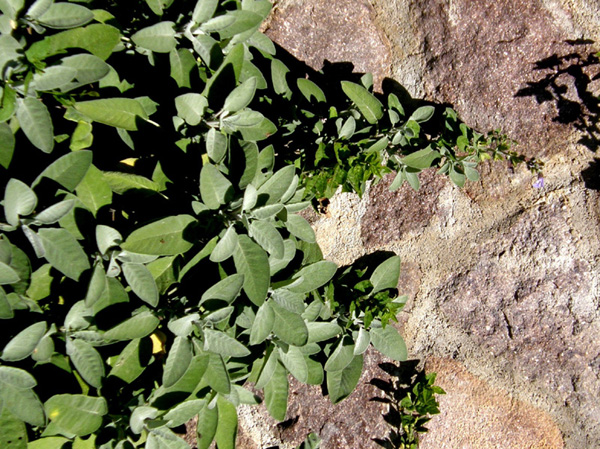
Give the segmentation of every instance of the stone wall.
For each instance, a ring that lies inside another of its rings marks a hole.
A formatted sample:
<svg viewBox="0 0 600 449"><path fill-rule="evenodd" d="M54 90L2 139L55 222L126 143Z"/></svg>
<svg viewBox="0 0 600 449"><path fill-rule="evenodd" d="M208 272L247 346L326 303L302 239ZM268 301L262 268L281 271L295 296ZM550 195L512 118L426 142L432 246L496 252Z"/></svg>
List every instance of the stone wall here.
<svg viewBox="0 0 600 449"><path fill-rule="evenodd" d="M412 357L424 361L427 370L438 372L438 383L448 393L440 398L442 413L430 422L430 433L423 438L421 449L490 448L600 448L600 340L600 260L598 143L600 139L600 105L593 95L600 95L600 63L590 55L600 49L600 3L590 0L278 0L266 31L273 40L317 70L324 62L353 61L356 71L373 71L379 86L388 76L400 82L411 96L453 106L469 125L484 131L500 128L520 143L519 151L545 160L544 188L536 189L527 170L497 163L482 167L482 180L461 190L428 172L422 175L423 188L415 193L406 186L393 193L387 190L390 178L372 187L362 200L348 194L338 195L314 225L324 254L342 265L377 250L393 251L404 259L400 289L410 294L410 302L399 320ZM317 388L293 384L287 424L277 426L262 409L242 412L239 448L296 447L311 430L321 434L323 448L378 448L371 438L384 438L387 432L380 404L369 400L379 392L368 380L385 375L378 367L379 355L371 353L356 393L334 408Z"/></svg>

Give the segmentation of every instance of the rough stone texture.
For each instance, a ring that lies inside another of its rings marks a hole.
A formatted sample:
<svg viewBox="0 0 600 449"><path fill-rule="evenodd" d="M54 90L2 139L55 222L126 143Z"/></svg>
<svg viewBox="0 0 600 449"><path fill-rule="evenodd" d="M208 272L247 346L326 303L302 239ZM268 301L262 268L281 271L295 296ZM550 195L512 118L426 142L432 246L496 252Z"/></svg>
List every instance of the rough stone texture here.
<svg viewBox="0 0 600 449"><path fill-rule="evenodd" d="M420 448L452 449L463 448L494 449L503 448L536 449L560 449L564 447L560 431L551 418L542 411L508 397L504 391L495 389L471 374L458 362L448 359L433 359L427 362L426 370L438 373L436 384L452 392L448 395L439 396L441 414L436 416L428 426L431 430L421 440Z"/></svg>
<svg viewBox="0 0 600 449"><path fill-rule="evenodd" d="M415 194L406 186L394 194L386 191L390 178L371 188L362 200L345 193L332 199L327 215L313 221L318 240L326 256L343 265L376 250L394 251L402 257L404 272L399 286L411 296L400 321L411 355L425 361L427 369L438 372L438 383L449 393L440 398L443 413L429 423L430 432L423 440L420 448L560 448L575 449L600 447L600 344L597 337L600 330L600 159L595 157L600 137L600 104L592 96L600 94L600 64L591 55L600 49L600 4L595 0L370 0L281 0L267 29L271 37L294 55L318 69L323 60L353 62L358 71L375 71L379 80L389 74L416 97L453 105L468 124L484 131L499 128L521 144L517 150L544 159L544 189L533 189L533 177L522 168L515 169L504 163L483 165L481 180L460 191L445 180L422 174L422 190ZM244 448L295 447L308 431L320 430L324 449L370 447L372 435L383 432L383 421L368 401L368 376L378 375L377 363L369 358L359 391L336 408L327 407L318 390L295 385L288 418L300 417L282 433L260 408L241 418Z"/></svg>
<svg viewBox="0 0 600 449"><path fill-rule="evenodd" d="M334 2L326 0L306 0L301 2L286 1L276 2L276 7L265 29L267 35L294 56L316 70L320 70L325 62L353 62L355 72L373 72L375 85L379 87L383 79L389 76L389 58L388 43L381 31L372 20L374 11L366 0L339 0Z"/></svg>

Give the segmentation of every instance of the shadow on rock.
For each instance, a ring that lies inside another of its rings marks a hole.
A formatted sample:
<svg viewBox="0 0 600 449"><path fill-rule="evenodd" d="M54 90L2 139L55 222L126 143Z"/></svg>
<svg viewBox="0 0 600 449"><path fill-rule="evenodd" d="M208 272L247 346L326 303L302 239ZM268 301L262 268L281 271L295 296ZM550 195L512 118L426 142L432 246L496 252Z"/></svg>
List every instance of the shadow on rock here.
<svg viewBox="0 0 600 449"><path fill-rule="evenodd" d="M370 400L388 404L388 411L382 416L390 428L388 436L384 439L377 438L373 439L377 444L387 449L400 449L418 447L419 435L427 432L426 423L431 419L431 415L440 414L439 405L435 397L436 394L446 394L441 388L434 385L436 373L426 374L423 368L419 369L419 360L407 360L399 364L389 363L382 363L378 366L391 377L387 380L375 378L369 382L384 393L385 397L374 397Z"/></svg>
<svg viewBox="0 0 600 449"><path fill-rule="evenodd" d="M562 56L556 54L535 63L534 71L540 73L543 77L535 81L527 82L527 86L519 90L515 96L520 97L530 96L535 98L538 104L549 102L555 102L557 114L552 120L558 123L570 125L585 134L579 142L593 151L600 149L600 99L595 95L591 85L596 80L600 80L600 61L596 53L575 51ZM573 49L589 46L595 42L588 40L566 41Z"/></svg>

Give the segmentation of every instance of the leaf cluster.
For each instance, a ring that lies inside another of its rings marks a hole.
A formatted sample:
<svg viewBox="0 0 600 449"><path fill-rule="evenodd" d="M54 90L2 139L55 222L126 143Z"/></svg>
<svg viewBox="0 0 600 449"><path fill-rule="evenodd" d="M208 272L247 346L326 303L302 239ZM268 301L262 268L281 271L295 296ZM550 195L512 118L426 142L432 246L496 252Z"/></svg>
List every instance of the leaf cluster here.
<svg viewBox="0 0 600 449"><path fill-rule="evenodd" d="M407 361L404 366L399 367L390 363L384 363L379 366L390 375L390 380L374 379L370 382L376 386L384 393L384 397L374 397L373 401L380 402L388 405L388 410L383 417L391 428L387 438L374 440L381 446L388 449L417 449L420 435L429 431L425 426L432 416L440 413L439 406L436 395L446 394L443 389L435 385L436 373L425 373L424 369L417 369L415 365L419 361Z"/></svg>

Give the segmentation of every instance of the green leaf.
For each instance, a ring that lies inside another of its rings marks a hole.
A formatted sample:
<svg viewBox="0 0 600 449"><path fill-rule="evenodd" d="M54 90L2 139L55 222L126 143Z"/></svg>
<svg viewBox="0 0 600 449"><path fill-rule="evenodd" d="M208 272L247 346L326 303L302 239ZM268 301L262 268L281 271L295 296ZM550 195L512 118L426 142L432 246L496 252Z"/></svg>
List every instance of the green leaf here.
<svg viewBox="0 0 600 449"><path fill-rule="evenodd" d="M477 182L480 178L479 172L474 168L466 165L464 165L463 169L467 179L474 182Z"/></svg>
<svg viewBox="0 0 600 449"><path fill-rule="evenodd" d="M306 295L299 293L293 293L288 290L284 288L280 288L274 290L271 295L272 299L278 303L281 306L292 312L302 315L305 311L305 306L304 301Z"/></svg>
<svg viewBox="0 0 600 449"><path fill-rule="evenodd" d="M233 274L218 282L203 293L199 305L209 300L221 300L227 302L229 305L238 296L242 288L244 280L244 274Z"/></svg>
<svg viewBox="0 0 600 449"><path fill-rule="evenodd" d="M186 87L191 88L190 79L190 75L193 68L196 67L196 60L190 51L185 48L173 49L169 54L170 66L171 70L170 75L177 83L178 87L182 88Z"/></svg>
<svg viewBox="0 0 600 449"><path fill-rule="evenodd" d="M175 104L178 116L182 118L187 123L192 126L198 125L202 120L204 112L208 105L208 101L203 95L196 93L185 93L187 94L180 95L175 98Z"/></svg>
<svg viewBox="0 0 600 449"><path fill-rule="evenodd" d="M270 270L272 275L274 275L280 271L288 266L290 262L294 259L296 252L296 246L294 242L290 239L286 239L284 242L284 254L282 258L278 259L271 256L269 259Z"/></svg>
<svg viewBox="0 0 600 449"><path fill-rule="evenodd" d="M163 374L163 386L168 387L176 383L185 373L192 360L192 347L190 341L185 337L176 337L169 351Z"/></svg>
<svg viewBox="0 0 600 449"><path fill-rule="evenodd" d="M145 445L145 449L189 449L189 445L180 437L167 428L163 427L151 429L148 436L148 439Z"/></svg>
<svg viewBox="0 0 600 449"><path fill-rule="evenodd" d="M292 312L278 305L278 304L270 300L269 304L272 309L274 314L273 333L285 343L296 346L301 346L305 345L308 339L308 330L306 324L300 315Z"/></svg>
<svg viewBox="0 0 600 449"><path fill-rule="evenodd" d="M354 357L354 342L350 337L346 336L340 340L335 349L329 357L324 367L325 371L340 371L350 364Z"/></svg>
<svg viewBox="0 0 600 449"><path fill-rule="evenodd" d="M45 402L44 407L47 415L49 419L63 430L78 436L83 436L91 434L101 427L103 420L103 416L108 413L108 409L106 401L103 397L93 397L81 395L62 394L53 396Z"/></svg>
<svg viewBox="0 0 600 449"><path fill-rule="evenodd" d="M72 87L78 87L79 85L90 84L98 81L107 75L110 70L110 66L97 56L86 54L80 54L66 57L61 60L61 66L73 69L75 70L75 77L79 84Z"/></svg>
<svg viewBox="0 0 600 449"><path fill-rule="evenodd" d="M5 122L10 119L13 115L15 111L17 104L17 95L15 91L9 85L5 85L1 96L0 109L0 122ZM12 128L10 133L13 133ZM13 57L10 58L12 61Z"/></svg>
<svg viewBox="0 0 600 449"><path fill-rule="evenodd" d="M40 341L36 347L32 355L32 359L40 363L50 362L55 351L55 347L53 339L47 333Z"/></svg>
<svg viewBox="0 0 600 449"><path fill-rule="evenodd" d="M210 446L215 436L218 424L218 410L216 406L210 408L207 404L200 412L198 416L197 431L197 441L198 449L208 449Z"/></svg>
<svg viewBox="0 0 600 449"><path fill-rule="evenodd" d="M120 233L115 229L111 227L104 225L97 225L96 228L95 235L97 246L101 254L105 255L109 249L117 246L122 243L122 237Z"/></svg>
<svg viewBox="0 0 600 449"><path fill-rule="evenodd" d="M31 185L33 189L41 182L44 177L55 181L67 190L71 191L75 190L78 185L84 178L92 163L93 152L87 150L83 150L69 153L61 157L56 160L40 173Z"/></svg>
<svg viewBox="0 0 600 449"><path fill-rule="evenodd" d="M9 125L5 123L0 123L0 165L6 169L8 168L12 159L15 147L15 138L13 133Z"/></svg>
<svg viewBox="0 0 600 449"><path fill-rule="evenodd" d="M211 388L222 394L229 394L231 390L231 385L228 372L221 356L214 353L209 353L209 360L204 377Z"/></svg>
<svg viewBox="0 0 600 449"><path fill-rule="evenodd" d="M148 115L138 100L127 98L105 98L95 100L76 102L74 108L92 120L103 124L131 131L137 130L137 120L148 120Z"/></svg>
<svg viewBox="0 0 600 449"><path fill-rule="evenodd" d="M166 426L173 428L185 424L199 414L207 402L205 399L192 399L179 404L170 410L164 415L164 419L168 420Z"/></svg>
<svg viewBox="0 0 600 449"><path fill-rule="evenodd" d="M139 190L160 191L160 186L156 183L143 176L129 173L115 172L103 172L103 181L108 185L111 191L118 194L123 194L130 190Z"/></svg>
<svg viewBox="0 0 600 449"><path fill-rule="evenodd" d="M234 10L226 13L225 15L217 16L201 25L200 29L206 32L218 32L221 40L223 40L244 32L256 27L262 22L263 18L259 15L247 10Z"/></svg>
<svg viewBox="0 0 600 449"><path fill-rule="evenodd" d="M55 268L71 279L77 281L82 273L91 267L87 256L77 241L67 230L58 228L43 228L38 231L45 253L44 258Z"/></svg>
<svg viewBox="0 0 600 449"><path fill-rule="evenodd" d="M449 173L450 180L457 186L462 188L464 185L466 178L464 174L457 170L455 166L452 166Z"/></svg>
<svg viewBox="0 0 600 449"><path fill-rule="evenodd" d="M102 172L92 164L90 166L85 176L77 186L75 190L78 197L81 201L95 216L102 207L111 204L112 200L112 192L111 188L105 180Z"/></svg>
<svg viewBox="0 0 600 449"><path fill-rule="evenodd" d="M127 383L130 384L142 374L150 360L152 349L152 345L149 339L134 339L125 347L117 359L108 375L115 376Z"/></svg>
<svg viewBox="0 0 600 449"><path fill-rule="evenodd" d="M64 328L68 331L72 331L85 329L90 326L90 322L92 318L89 310L85 304L85 301L78 301L70 308L65 318L64 323Z"/></svg>
<svg viewBox="0 0 600 449"><path fill-rule="evenodd" d="M234 113L248 106L254 97L256 91L257 79L256 77L251 77L233 90L226 98L224 103L223 110Z"/></svg>
<svg viewBox="0 0 600 449"><path fill-rule="evenodd" d="M321 363L320 362L309 357L304 357L307 364L308 370L308 378L306 383L310 385L322 385L325 377L324 371Z"/></svg>
<svg viewBox="0 0 600 449"><path fill-rule="evenodd" d="M397 256L392 256L380 264L374 271L369 280L370 280L373 286L372 295L382 290L389 289L393 289L397 288L400 271L401 259Z"/></svg>
<svg viewBox="0 0 600 449"><path fill-rule="evenodd" d="M197 312L192 314L189 314L177 319L172 319L168 324L168 328L171 332L177 336L182 337L188 337L193 331L196 327L196 323L200 323L200 316Z"/></svg>
<svg viewBox="0 0 600 449"><path fill-rule="evenodd" d="M204 33L208 33L217 32L226 28L230 25L234 23L236 19L233 15L224 14L213 18L202 24L201 29Z"/></svg>
<svg viewBox="0 0 600 449"><path fill-rule="evenodd" d="M224 357L244 357L250 354L250 352L246 347L236 340L223 332L209 329L204 329L204 350L219 354Z"/></svg>
<svg viewBox="0 0 600 449"><path fill-rule="evenodd" d="M250 128L258 126L263 120L265 118L263 114L257 111L247 109L237 113L234 115L228 116L222 119L223 127L235 131L240 131L246 128Z"/></svg>
<svg viewBox="0 0 600 449"><path fill-rule="evenodd" d="M338 403L350 395L357 385L362 373L363 361L363 355L359 355L354 357L350 363L341 371L332 371L327 373L327 387L330 400L333 404Z"/></svg>
<svg viewBox="0 0 600 449"><path fill-rule="evenodd" d="M285 420L287 409L288 394L289 386L287 378L287 371L280 363L276 363L276 366L272 376L268 384L264 388L264 403L270 415L276 420L281 422Z"/></svg>
<svg viewBox="0 0 600 449"><path fill-rule="evenodd" d="M47 329L47 325L46 322L38 322L29 326L20 332L8 342L2 351L1 359L5 361L18 361L24 359L33 353L34 350L45 333Z"/></svg>
<svg viewBox="0 0 600 449"><path fill-rule="evenodd" d="M266 139L272 135L276 133L277 129L276 125L272 121L265 117L264 116L258 124L254 124L250 126L243 126L236 125L238 130L245 141L249 141L253 142L260 141ZM248 110L245 110L237 115L242 114Z"/></svg>
<svg viewBox="0 0 600 449"><path fill-rule="evenodd" d="M171 216L147 225L133 231L121 246L125 250L141 254L162 255L168 256L184 253L192 247L194 243L185 240L184 234L187 227L197 219L189 215L179 215L177 216Z"/></svg>
<svg viewBox="0 0 600 449"><path fill-rule="evenodd" d="M285 352L280 346L279 351L280 360L288 371L300 382L305 383L308 381L308 367L305 356L302 353L296 346L289 346Z"/></svg>
<svg viewBox="0 0 600 449"><path fill-rule="evenodd" d="M53 149L54 145L53 126L50 114L45 104L35 98L27 97L26 98L17 100L17 109L16 113L17 119L21 128L31 143L36 147L46 153L50 153Z"/></svg>
<svg viewBox="0 0 600 449"><path fill-rule="evenodd" d="M24 5L24 0L2 0L0 3L0 10L4 14L8 15L12 20L16 20L18 14L22 9Z"/></svg>
<svg viewBox="0 0 600 449"><path fill-rule="evenodd" d="M219 449L235 449L235 445L237 433L238 421L236 407L231 403L219 395L217 398L218 420L216 433L214 438Z"/></svg>
<svg viewBox="0 0 600 449"><path fill-rule="evenodd" d="M358 355L363 354L367 350L370 343L370 335L368 331L362 327L361 327L358 332L355 342L354 355Z"/></svg>
<svg viewBox="0 0 600 449"><path fill-rule="evenodd" d="M122 266L123 273L127 282L135 294L141 299L153 307L158 306L159 296L158 289L152 274L145 265L133 263L124 263Z"/></svg>
<svg viewBox="0 0 600 449"><path fill-rule="evenodd" d="M370 332L371 342L375 348L384 355L390 358L398 361L402 361L406 360L408 355L406 345L403 339L395 328L391 325L388 325L384 328L371 327Z"/></svg>
<svg viewBox="0 0 600 449"><path fill-rule="evenodd" d="M104 333L104 339L107 341L120 341L138 339L149 335L156 329L160 322L160 321L152 312L144 311L122 322Z"/></svg>
<svg viewBox="0 0 600 449"><path fill-rule="evenodd" d="M304 97L311 103L313 96L316 102L326 102L326 98L324 93L320 87L313 82L307 79L303 78L297 78L297 86L301 92Z"/></svg>
<svg viewBox="0 0 600 449"><path fill-rule="evenodd" d="M260 186L257 192L259 204L266 205L277 203L288 190L290 186L293 183L295 174L295 167L290 165L279 170L265 182Z"/></svg>
<svg viewBox="0 0 600 449"><path fill-rule="evenodd" d="M192 16L192 20L197 24L201 24L205 22L213 17L215 12L218 5L218 0L198 0L193 11Z"/></svg>
<svg viewBox="0 0 600 449"><path fill-rule="evenodd" d="M169 21L163 21L141 29L131 36L132 41L138 46L157 53L168 53L175 49L177 44L175 37L174 23Z"/></svg>
<svg viewBox="0 0 600 449"><path fill-rule="evenodd" d="M137 434L141 434L145 429L145 421L154 419L158 416L158 411L155 407L139 406L132 411L129 421L129 425L133 433Z"/></svg>
<svg viewBox="0 0 600 449"><path fill-rule="evenodd" d="M351 101L354 102L364 117L370 124L374 124L383 117L383 106L379 100L361 85L347 81L342 81L341 83L342 89Z"/></svg>
<svg viewBox="0 0 600 449"><path fill-rule="evenodd" d="M66 352L76 369L84 380L90 385L96 388L101 388L102 384L102 380L105 375L104 363L102 358L95 348L89 343L85 341L72 339L68 338L66 344Z"/></svg>
<svg viewBox="0 0 600 449"><path fill-rule="evenodd" d="M356 128L356 122L354 118L355 117L350 116L344 123L339 132L338 135L340 139L349 139L354 135Z"/></svg>
<svg viewBox="0 0 600 449"><path fill-rule="evenodd" d="M279 353L274 345L269 342L263 357L258 360L256 364L257 368L256 377L255 388L262 391L269 381L270 382L272 376L279 362Z"/></svg>
<svg viewBox="0 0 600 449"><path fill-rule="evenodd" d="M147 267L153 277L159 293L161 295L166 293L169 289L171 285L177 282L177 271L178 265L175 260L177 256L171 256L169 257L162 257L148 264Z"/></svg>
<svg viewBox="0 0 600 449"><path fill-rule="evenodd" d="M439 152L433 150L428 146L427 148L417 151L401 159L402 163L403 163L409 167L421 170L431 167L432 162L437 159L441 156Z"/></svg>
<svg viewBox="0 0 600 449"><path fill-rule="evenodd" d="M265 251L248 237L241 234L238 238L238 244L233 254L234 262L237 272L244 275L243 289L247 296L255 305L260 306L265 300L270 283L270 271L268 257Z"/></svg>
<svg viewBox="0 0 600 449"><path fill-rule="evenodd" d="M275 317L272 309L268 303L263 303L259 308L256 314L251 330L249 340L250 345L256 345L262 343L270 334L273 328Z"/></svg>
<svg viewBox="0 0 600 449"><path fill-rule="evenodd" d="M56 223L73 209L76 200L65 200L55 204L45 209L34 216L36 222L47 225Z"/></svg>
<svg viewBox="0 0 600 449"><path fill-rule="evenodd" d="M214 248L209 258L213 262L217 263L222 262L226 260L233 255L234 251L237 246L238 236L235 230L234 226L230 226L226 231L224 235L220 239Z"/></svg>
<svg viewBox="0 0 600 449"><path fill-rule="evenodd" d="M44 264L32 273L30 284L25 294L34 301L38 301L45 298L50 295L51 289L51 284L54 278L50 273L51 268L51 264ZM1 298L1 291L0 296Z"/></svg>
<svg viewBox="0 0 600 449"><path fill-rule="evenodd" d="M297 214L289 213L287 219L285 222L286 227L291 234L300 239L308 243L316 243L316 236L313 229L307 221L301 216Z"/></svg>
<svg viewBox="0 0 600 449"><path fill-rule="evenodd" d="M15 416L23 421L32 425L42 427L46 425L46 419L43 406L33 389L37 384L34 377L24 370L17 368L6 366L0 366L0 401L5 409L7 409Z"/></svg>
<svg viewBox="0 0 600 449"><path fill-rule="evenodd" d="M7 449L27 449L28 446L27 441L27 429L24 422L13 415L8 409L0 409L0 447Z"/></svg>
<svg viewBox="0 0 600 449"><path fill-rule="evenodd" d="M37 205L37 197L31 188L21 181L12 177L8 182L6 186L4 198L4 211L5 217L8 223L13 226L19 226L19 216L26 216L32 213Z"/></svg>
<svg viewBox="0 0 600 449"><path fill-rule="evenodd" d="M36 0L28 9L25 15L29 18L33 19L37 19L47 11L54 2L53 0Z"/></svg>
<svg viewBox="0 0 600 449"><path fill-rule="evenodd" d="M337 270L337 266L335 263L327 261L320 261L307 266L303 268L293 275L292 279L298 279L299 283L295 283L288 287L290 291L298 293L307 293L320 287L328 282L335 274Z"/></svg>
<svg viewBox="0 0 600 449"><path fill-rule="evenodd" d="M422 123L428 121L434 115L435 109L433 106L424 106L420 107L413 112L409 118L409 120L413 120L419 123Z"/></svg>
<svg viewBox="0 0 600 449"><path fill-rule="evenodd" d="M227 151L227 136L214 128L210 128L206 135L206 150L208 155L210 159L216 163L221 162L225 155Z"/></svg>
<svg viewBox="0 0 600 449"><path fill-rule="evenodd" d="M63 437L45 437L29 442L26 449L63 449L66 443L72 441Z"/></svg>
<svg viewBox="0 0 600 449"><path fill-rule="evenodd" d="M103 24L96 23L85 27L72 29L47 36L43 40L33 43L26 52L26 57L31 61L40 61L45 59L50 56L58 54L69 48L80 48L86 50L105 61L110 56L120 40L120 33L115 27Z"/></svg>
<svg viewBox="0 0 600 449"><path fill-rule="evenodd" d="M314 343L328 340L342 333L342 328L334 322L309 322L306 324L309 332L307 343Z"/></svg>
<svg viewBox="0 0 600 449"><path fill-rule="evenodd" d="M105 308L115 304L124 303L129 301L129 298L124 288L116 278L103 276L104 282L104 287L100 296L92 306L94 314L96 314Z"/></svg>
<svg viewBox="0 0 600 449"><path fill-rule="evenodd" d="M92 11L85 7L74 3L61 2L59 3L53 3L45 13L38 18L39 23L47 27L55 29L64 29L75 28L84 25L92 20L94 16Z"/></svg>
<svg viewBox="0 0 600 449"><path fill-rule="evenodd" d="M264 249L275 258L283 259L284 253L284 241L281 235L275 226L269 222L265 221L255 220L250 223L249 230L251 237Z"/></svg>
<svg viewBox="0 0 600 449"><path fill-rule="evenodd" d="M291 97L292 93L291 89L290 89L286 79L286 75L290 71L284 63L279 60L274 58L271 62L271 78L274 91L279 95L281 95L287 98Z"/></svg>
<svg viewBox="0 0 600 449"><path fill-rule="evenodd" d="M19 274L10 266L0 261L0 285L7 285L14 284L19 282L20 278Z"/></svg>
<svg viewBox="0 0 600 449"><path fill-rule="evenodd" d="M217 209L228 202L233 192L233 187L230 181L212 164L207 164L202 167L200 178L200 192L203 203L211 209Z"/></svg>
<svg viewBox="0 0 600 449"><path fill-rule="evenodd" d="M203 386L209 381L204 377L209 365L209 353L202 353L204 354L192 357L191 362L181 378L172 385L167 388L163 385L162 389L168 394L173 393L191 393L197 390L201 381Z"/></svg>

